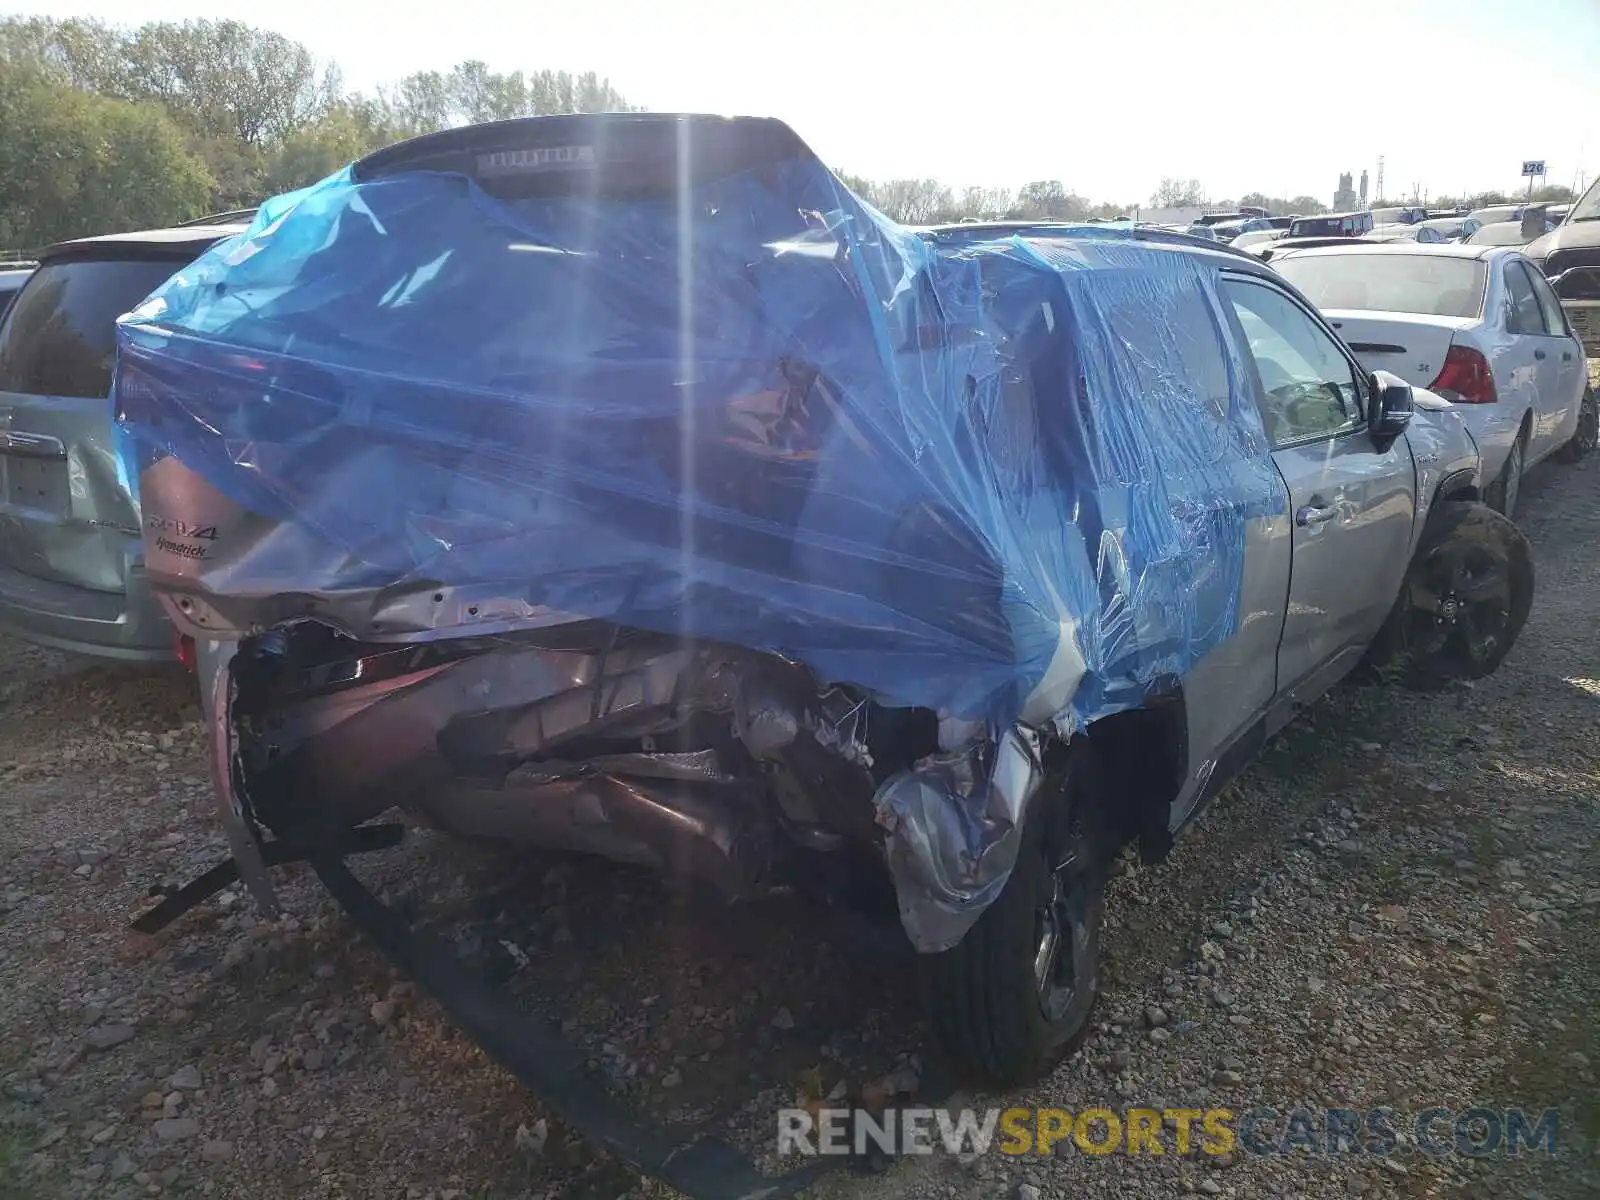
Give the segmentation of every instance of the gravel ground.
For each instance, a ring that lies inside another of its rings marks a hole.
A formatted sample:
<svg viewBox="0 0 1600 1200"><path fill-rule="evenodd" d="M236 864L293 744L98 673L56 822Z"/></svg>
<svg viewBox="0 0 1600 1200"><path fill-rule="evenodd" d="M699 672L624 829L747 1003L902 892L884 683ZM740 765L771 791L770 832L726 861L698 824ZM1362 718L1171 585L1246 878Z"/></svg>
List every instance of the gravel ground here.
<svg viewBox="0 0 1600 1200"><path fill-rule="evenodd" d="M1592 730L1600 708L1600 645L1591 606L1600 594L1600 463L1541 469L1527 482L1522 520L1535 545L1539 593L1520 646L1496 678L1446 697L1342 688L1291 727L1157 867L1128 866L1111 887L1104 995L1085 1047L1030 1093L973 1103L1211 1107L1562 1107L1558 1156L1435 1160L1405 1148L1388 1164L1356 1156L1091 1157L1076 1151L1029 1158L909 1159L878 1175L832 1174L815 1191L826 1197L1167 1196L1180 1192L1243 1197L1426 1196L1594 1197L1600 1194L1600 767ZM223 893L153 939L125 928L154 888L183 882L226 854L208 807L193 683L176 670L108 669L0 638L0 1197L462 1197L665 1195L576 1143L361 940L305 872L280 872L289 916L263 924L237 892ZM765 1153L778 1109L801 1090L916 1078L922 1032L912 971L835 942L799 902L776 901L709 920L624 870L464 846L422 833L358 866L372 887L454 937L460 951L590 1046L595 1068L656 1117L725 1119L737 1140Z"/></svg>

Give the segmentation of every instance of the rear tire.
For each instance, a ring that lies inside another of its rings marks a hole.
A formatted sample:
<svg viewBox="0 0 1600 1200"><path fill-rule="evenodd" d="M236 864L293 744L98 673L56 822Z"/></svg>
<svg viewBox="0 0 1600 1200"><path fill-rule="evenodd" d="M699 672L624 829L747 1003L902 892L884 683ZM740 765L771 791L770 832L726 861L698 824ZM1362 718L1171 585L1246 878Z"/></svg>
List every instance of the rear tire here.
<svg viewBox="0 0 1600 1200"><path fill-rule="evenodd" d="M1531 609L1534 581L1530 550L1524 536L1505 516L1478 502L1444 501L1435 507L1405 578L1396 605L1369 650L1367 661L1379 674L1415 690L1436 691L1456 681L1483 678L1496 670L1514 645Z"/></svg>
<svg viewBox="0 0 1600 1200"><path fill-rule="evenodd" d="M937 1044L959 1071L1011 1086L1037 1078L1080 1042L1098 991L1100 930L1105 885L1104 854L1084 827L1085 810L1069 786L1057 800L1066 810L1053 814L1042 804L1029 814L1016 864L1002 892L956 947L928 959L928 1003Z"/></svg>
<svg viewBox="0 0 1600 1200"><path fill-rule="evenodd" d="M1507 518L1513 517L1520 494L1526 459L1526 432L1520 430L1500 474L1488 490L1487 501L1492 508Z"/></svg>
<svg viewBox="0 0 1600 1200"><path fill-rule="evenodd" d="M1580 403L1578 424L1573 437L1556 452L1563 462L1575 462L1587 457L1594 452L1600 440L1600 415L1597 411L1597 400L1594 385L1587 385Z"/></svg>

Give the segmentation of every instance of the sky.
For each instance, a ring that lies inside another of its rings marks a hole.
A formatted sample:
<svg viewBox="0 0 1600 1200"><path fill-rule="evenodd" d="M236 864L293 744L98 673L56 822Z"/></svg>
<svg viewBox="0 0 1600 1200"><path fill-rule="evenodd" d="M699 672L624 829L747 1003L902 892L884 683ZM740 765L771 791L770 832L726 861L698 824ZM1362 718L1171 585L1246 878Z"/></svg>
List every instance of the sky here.
<svg viewBox="0 0 1600 1200"><path fill-rule="evenodd" d="M758 0L579 0L486 3L482 0L277 0L237 12L240 19L281 32L341 66L347 86L366 90L409 73L477 57L496 70L595 70L633 101L651 109L775 116L789 123L831 167L872 178L934 177L953 186L1018 187L1033 179L1055 179L1090 199L1146 204L1162 177L1198 178L1212 200L1256 192L1331 200L1341 171L1375 173L1381 155L1390 199L1418 184L1430 195L1519 187L1522 160L1544 159L1553 184L1600 175L1600 0L1225 0L981 0L827 0L765 5ZM166 0L21 0L11 11L50 16L91 16L122 24L225 15L213 4Z"/></svg>

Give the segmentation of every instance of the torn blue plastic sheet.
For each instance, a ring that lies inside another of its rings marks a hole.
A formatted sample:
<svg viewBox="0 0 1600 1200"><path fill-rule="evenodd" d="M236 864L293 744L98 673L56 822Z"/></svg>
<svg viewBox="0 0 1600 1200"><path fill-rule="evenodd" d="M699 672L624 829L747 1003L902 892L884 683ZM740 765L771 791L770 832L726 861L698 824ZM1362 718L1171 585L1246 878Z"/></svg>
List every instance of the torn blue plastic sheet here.
<svg viewBox="0 0 1600 1200"><path fill-rule="evenodd" d="M935 237L894 224L855 196L779 122L632 115L538 119L514 124L544 150L450 158L392 149L262 208L252 227L185 268L120 325L116 389L122 420L146 459L171 453L234 501L297 532L218 548L196 569L216 594L317 596L449 585L489 586L528 605L779 652L880 699L973 717L1083 720L1136 703L1154 678L1183 674L1236 627L1246 520L1282 508L1281 491L1208 259L1094 227L1030 237L989 230ZM681 169L665 184L635 151L652 138L676 150ZM562 166L530 187L516 168ZM473 633L459 623L411 637ZM765 146L758 162L739 158L745 143Z"/></svg>

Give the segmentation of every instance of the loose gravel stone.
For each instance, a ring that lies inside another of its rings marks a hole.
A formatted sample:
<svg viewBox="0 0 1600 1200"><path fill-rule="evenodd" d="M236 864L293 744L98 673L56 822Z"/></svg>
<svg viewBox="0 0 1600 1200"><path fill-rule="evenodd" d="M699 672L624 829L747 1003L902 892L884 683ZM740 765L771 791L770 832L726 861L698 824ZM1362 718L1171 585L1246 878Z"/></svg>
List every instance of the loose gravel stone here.
<svg viewBox="0 0 1600 1200"><path fill-rule="evenodd" d="M131 1041L135 1036L135 1030L132 1026L123 1024L99 1025L88 1030L84 1035L84 1039L88 1046L96 1050L104 1051Z"/></svg>
<svg viewBox="0 0 1600 1200"><path fill-rule="evenodd" d="M164 1118L154 1123L153 1130L158 1139L164 1142L172 1142L192 1138L200 1132L199 1122L191 1118L180 1117L178 1118Z"/></svg>

